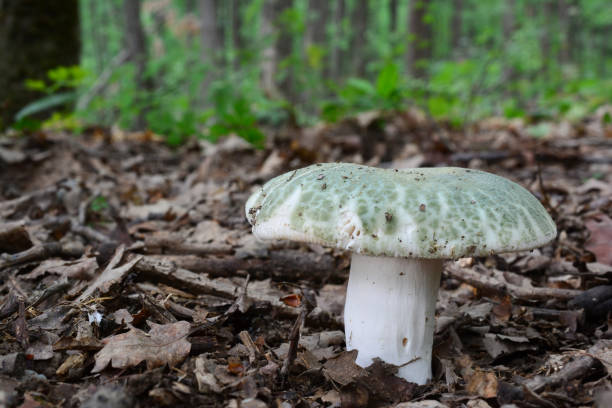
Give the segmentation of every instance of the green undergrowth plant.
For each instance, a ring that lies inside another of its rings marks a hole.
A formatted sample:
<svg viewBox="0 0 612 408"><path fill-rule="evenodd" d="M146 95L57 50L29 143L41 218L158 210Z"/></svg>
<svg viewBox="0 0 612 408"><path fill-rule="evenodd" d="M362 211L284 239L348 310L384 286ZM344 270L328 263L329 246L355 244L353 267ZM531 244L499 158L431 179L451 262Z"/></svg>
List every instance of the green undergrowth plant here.
<svg viewBox="0 0 612 408"><path fill-rule="evenodd" d="M321 107L322 118L327 121L334 122L345 116L364 111L373 110L393 111L402 109L405 105L406 83L400 72L399 65L391 61L387 61L379 71L374 82L361 78L350 78L341 86L337 87L332 85L335 95L334 99L324 102Z"/></svg>
<svg viewBox="0 0 612 408"><path fill-rule="evenodd" d="M16 113L13 128L24 130L34 130L42 128L53 128L57 127L75 129L79 127L78 122L74 116L73 105L78 96L77 90L84 82L89 73L80 66L61 66L47 71L47 78L33 78L25 80L25 86L28 90L40 93L41 97L25 106ZM38 117L45 113L50 113L50 118L43 120Z"/></svg>

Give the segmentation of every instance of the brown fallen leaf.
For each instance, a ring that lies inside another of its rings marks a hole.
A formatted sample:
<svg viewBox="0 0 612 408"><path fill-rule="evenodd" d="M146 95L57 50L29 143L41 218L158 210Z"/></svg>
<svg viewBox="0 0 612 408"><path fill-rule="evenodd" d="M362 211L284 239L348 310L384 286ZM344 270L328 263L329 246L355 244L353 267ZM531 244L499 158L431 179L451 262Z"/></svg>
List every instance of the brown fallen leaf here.
<svg viewBox="0 0 612 408"><path fill-rule="evenodd" d="M343 385L347 385L352 382L358 377L365 374L365 370L357 365L355 362L358 352L357 350L352 350L341 353L339 356L329 360L324 365L324 374L337 383Z"/></svg>
<svg viewBox="0 0 612 408"><path fill-rule="evenodd" d="M608 339L601 339L593 346L588 350L590 354L601 362L605 368L609 375L612 374L612 340Z"/></svg>
<svg viewBox="0 0 612 408"><path fill-rule="evenodd" d="M466 389L469 394L478 395L484 398L494 398L497 394L498 382L494 373L482 371L478 369L471 374L463 377L467 380Z"/></svg>
<svg viewBox="0 0 612 408"><path fill-rule="evenodd" d="M89 280L93 278L95 271L98 267L97 261L95 257L90 258L84 257L74 261L69 261L54 259L45 260L38 266L28 273L21 276L22 279L33 280L38 278L46 274L53 274L70 278L84 280Z"/></svg>
<svg viewBox="0 0 612 408"><path fill-rule="evenodd" d="M481 369L473 367L473 363L468 355L463 355L456 360L461 369L461 373L466 384L465 388L469 394L476 395L486 398L493 398L497 396L498 388L498 380L494 373L483 371Z"/></svg>
<svg viewBox="0 0 612 408"><path fill-rule="evenodd" d="M612 265L612 219L603 213L598 219L591 219L586 222L586 226L590 232L590 236L585 245L585 249L593 253L596 257L598 263Z"/></svg>
<svg viewBox="0 0 612 408"><path fill-rule="evenodd" d="M102 294L107 293L113 285L119 283L124 277L143 257L138 256L121 266L115 267L120 262L126 247L122 245L117 248L117 249L113 257L105 269L77 299L77 302L82 302L92 295L98 290Z"/></svg>
<svg viewBox="0 0 612 408"><path fill-rule="evenodd" d="M301 296L298 294L293 293L286 296L280 298L280 300L288 306L293 307L295 308L300 306L301 304Z"/></svg>
<svg viewBox="0 0 612 408"><path fill-rule="evenodd" d="M92 336L86 336L81 338L63 337L59 340L53 344L53 351L77 350L86 351L95 351L100 350L105 345L96 338Z"/></svg>
<svg viewBox="0 0 612 408"><path fill-rule="evenodd" d="M95 355L96 363L91 373L101 372L111 361L112 368L125 368L136 365L145 360L149 369L167 364L173 366L180 362L190 353L191 345L186 337L190 329L190 324L184 320L174 323L162 325L150 323L151 329L148 333L136 328L132 327L130 331L104 339L105 347Z"/></svg>
<svg viewBox="0 0 612 408"><path fill-rule="evenodd" d="M71 369L79 368L83 366L87 358L87 353L79 353L77 354L69 355L56 371L57 376L64 376L68 374Z"/></svg>

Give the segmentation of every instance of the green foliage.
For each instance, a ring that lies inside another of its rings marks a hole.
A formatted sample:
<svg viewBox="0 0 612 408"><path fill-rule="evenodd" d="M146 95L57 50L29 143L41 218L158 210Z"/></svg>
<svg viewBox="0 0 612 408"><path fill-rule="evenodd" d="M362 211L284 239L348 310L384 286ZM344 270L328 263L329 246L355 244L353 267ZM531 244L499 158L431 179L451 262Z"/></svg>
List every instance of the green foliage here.
<svg viewBox="0 0 612 408"><path fill-rule="evenodd" d="M95 213L99 213L107 209L108 209L109 206L107 198L101 195L98 195L91 201L89 207L91 211Z"/></svg>
<svg viewBox="0 0 612 408"><path fill-rule="evenodd" d="M75 89L82 85L87 75L87 71L79 66L75 66L65 67L61 66L48 71L46 79L26 79L25 84L26 88L32 91L43 93L45 95L21 108L15 115L15 124L12 126L20 130L35 130L42 127L47 128L56 126L61 122L63 124L62 128L74 129L78 127L78 123L71 112L67 112L67 107L77 100L78 95ZM52 111L51 119L44 121L34 118L35 115L48 111Z"/></svg>
<svg viewBox="0 0 612 408"><path fill-rule="evenodd" d="M211 140L216 141L219 137L234 133L241 137L250 143L258 147L262 147L265 140L265 136L257 126L257 119L248 100L243 96L235 94L232 88L219 83L213 94L213 99L215 108L214 113L214 123L210 126L208 135Z"/></svg>
<svg viewBox="0 0 612 408"><path fill-rule="evenodd" d="M366 110L398 111L414 105L426 111L431 117L459 126L489 115L503 115L510 118L525 118L534 124L534 137L543 134L536 121L560 116L576 121L612 100L612 60L607 34L612 10L605 0L576 0L566 12L550 12L551 3L522 0L514 2L466 0L462 2L435 0L428 2L424 18L432 28L432 39L419 38L406 23L412 9L409 1L383 0L328 2L319 10L309 0L293 0L266 25L262 12L267 0L219 1L217 34L222 36L217 50L203 60L198 23L200 11L193 2L171 2L142 8L142 20L149 47L144 77L139 78L133 62L113 67L113 61L124 49L124 28L121 19L110 18L121 10L119 1L82 0L83 55L81 67L59 67L49 72L46 78L32 78L27 81L27 88L40 93L41 98L20 111L14 127L21 129L45 127L77 129L87 123L131 128L143 118L148 130L164 136L170 145L178 145L191 137L216 139L234 133L260 147L264 142L263 126L278 126L289 120L303 126L321 119L332 121ZM421 62L426 74L416 79L409 74L406 55L417 39L430 47L431 58ZM270 46L277 44L274 86L264 89L261 79ZM353 18L367 6L367 31L358 33ZM112 73L100 92L90 93L108 71ZM45 123L36 119L41 112L53 114Z"/></svg>
<svg viewBox="0 0 612 408"><path fill-rule="evenodd" d="M35 114L54 108L63 106L69 102L73 102L76 98L76 92L63 92L46 96L31 103L22 108L15 116L15 120L18 121Z"/></svg>
<svg viewBox="0 0 612 408"><path fill-rule="evenodd" d="M333 101L325 102L321 108L322 116L325 120L333 122L338 120L344 116L358 112L379 109L385 111L399 110L404 106L405 96L405 84L401 75L397 64L392 61L388 61L383 65L378 74L374 83L362 78L349 78L343 86L337 89L336 97Z"/></svg>

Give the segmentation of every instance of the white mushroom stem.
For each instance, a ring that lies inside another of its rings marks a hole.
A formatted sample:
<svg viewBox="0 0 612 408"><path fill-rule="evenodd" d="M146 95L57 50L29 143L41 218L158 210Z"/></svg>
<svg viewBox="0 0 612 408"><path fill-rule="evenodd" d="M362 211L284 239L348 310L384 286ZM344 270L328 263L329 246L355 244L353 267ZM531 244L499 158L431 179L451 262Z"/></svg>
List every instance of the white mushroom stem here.
<svg viewBox="0 0 612 408"><path fill-rule="evenodd" d="M347 350L358 349L357 365L368 367L376 356L384 361L401 367L397 375L411 382L424 385L431 377L431 364L436 302L443 264L443 260L433 260L366 256L353 253L344 314Z"/></svg>

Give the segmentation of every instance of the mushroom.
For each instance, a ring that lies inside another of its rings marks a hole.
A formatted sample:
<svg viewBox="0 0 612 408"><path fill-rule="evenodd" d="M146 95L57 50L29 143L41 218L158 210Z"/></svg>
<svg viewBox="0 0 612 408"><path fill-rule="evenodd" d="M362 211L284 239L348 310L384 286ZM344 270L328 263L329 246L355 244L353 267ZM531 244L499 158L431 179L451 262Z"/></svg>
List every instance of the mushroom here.
<svg viewBox="0 0 612 408"><path fill-rule="evenodd" d="M346 344L348 350L358 349L357 364L366 368L376 357L399 367L397 375L409 381L424 385L431 377L431 363L436 299L444 260L532 249L550 242L556 235L556 226L539 201L524 188L502 177L481 171L459 168L382 169L347 163L328 163L313 165L281 175L269 181L246 202L246 215L258 239L285 239L334 247L352 251L352 260L344 313Z"/></svg>

